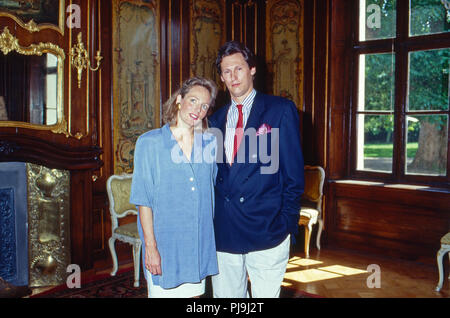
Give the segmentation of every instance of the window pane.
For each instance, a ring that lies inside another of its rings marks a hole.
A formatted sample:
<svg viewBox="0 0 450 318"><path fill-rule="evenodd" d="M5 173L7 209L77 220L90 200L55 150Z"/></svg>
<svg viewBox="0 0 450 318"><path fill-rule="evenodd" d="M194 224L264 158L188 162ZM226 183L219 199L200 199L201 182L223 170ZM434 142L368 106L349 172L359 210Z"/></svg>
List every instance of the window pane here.
<svg viewBox="0 0 450 318"><path fill-rule="evenodd" d="M393 38L396 34L396 0L360 0L359 18L360 30L360 41L374 40L379 39Z"/></svg>
<svg viewBox="0 0 450 318"><path fill-rule="evenodd" d="M55 74L47 74L46 77L46 105L47 115L46 124L48 125L52 125L57 123L57 114L56 110L57 106L57 90L54 88L57 87L56 80L57 82L57 75Z"/></svg>
<svg viewBox="0 0 450 318"><path fill-rule="evenodd" d="M394 124L393 115L369 115L359 114L357 117L357 170L367 170L387 172L392 172L393 144L393 128Z"/></svg>
<svg viewBox="0 0 450 318"><path fill-rule="evenodd" d="M406 154L406 166L405 173L410 174L446 175L447 155L448 125L448 115L415 115L413 116L407 116L407 131Z"/></svg>
<svg viewBox="0 0 450 318"><path fill-rule="evenodd" d="M447 32L450 30L450 7L450 3L448 0L444 1L438 0L410 0L410 35L414 36ZM447 5L449 8L445 9Z"/></svg>
<svg viewBox="0 0 450 318"><path fill-rule="evenodd" d="M394 109L394 92L395 70L395 56L391 53L385 53L381 54L370 54L360 55L359 69L358 111L390 111Z"/></svg>
<svg viewBox="0 0 450 318"><path fill-rule="evenodd" d="M47 109L46 112L46 124L49 125L53 125L57 123L57 116L56 109Z"/></svg>
<svg viewBox="0 0 450 318"><path fill-rule="evenodd" d="M56 67L58 61L56 56L52 54L48 53L47 56L47 68L54 67Z"/></svg>
<svg viewBox="0 0 450 318"><path fill-rule="evenodd" d="M408 110L447 110L449 106L449 65L450 49L446 49L419 51L409 53L409 73L408 96Z"/></svg>

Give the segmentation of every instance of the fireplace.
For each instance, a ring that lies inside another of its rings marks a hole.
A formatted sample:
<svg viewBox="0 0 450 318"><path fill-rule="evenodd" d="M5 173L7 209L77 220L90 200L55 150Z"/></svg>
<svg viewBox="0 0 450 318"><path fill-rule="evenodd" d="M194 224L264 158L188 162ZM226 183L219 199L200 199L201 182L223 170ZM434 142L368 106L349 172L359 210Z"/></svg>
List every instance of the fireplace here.
<svg viewBox="0 0 450 318"><path fill-rule="evenodd" d="M64 283L67 275L66 269L70 262L70 172L65 170L50 169L44 166L30 163L10 162L0 163L0 257L0 276L11 284L19 286L26 285L32 287L49 286Z"/></svg>
<svg viewBox="0 0 450 318"><path fill-rule="evenodd" d="M27 186L26 163L9 162L7 163L0 163L0 277L14 285L19 286L23 286L28 285L28 229L27 206Z"/></svg>

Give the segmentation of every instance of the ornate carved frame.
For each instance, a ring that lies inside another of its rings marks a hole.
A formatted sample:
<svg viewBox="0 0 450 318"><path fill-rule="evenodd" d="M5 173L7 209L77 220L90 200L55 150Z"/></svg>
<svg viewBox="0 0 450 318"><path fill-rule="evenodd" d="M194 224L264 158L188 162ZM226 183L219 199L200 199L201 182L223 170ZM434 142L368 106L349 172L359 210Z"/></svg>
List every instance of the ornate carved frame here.
<svg viewBox="0 0 450 318"><path fill-rule="evenodd" d="M65 4L65 0L59 0L58 24L59 25L55 25L50 23L46 23L36 24L32 18L29 22L25 22L19 17L11 13L0 11L0 17L3 16L11 18L23 28L32 33L34 32L38 32L44 29L52 29L58 31L62 35L64 35L64 24Z"/></svg>
<svg viewBox="0 0 450 318"><path fill-rule="evenodd" d="M20 54L27 55L36 55L40 56L45 53L51 53L58 57L58 67L57 71L58 77L58 88L57 101L58 105L57 116L58 120L56 124L52 125L41 125L12 121L0 121L0 127L17 127L30 128L40 130L50 130L55 133L60 133L65 134L67 138L71 135L67 128L68 125L64 116L64 102L63 98L64 86L64 63L65 55L64 50L57 45L49 42L40 42L37 44L32 44L27 47L21 46L18 39L10 33L8 27L5 27L0 35L0 51L6 55L11 51L15 51Z"/></svg>

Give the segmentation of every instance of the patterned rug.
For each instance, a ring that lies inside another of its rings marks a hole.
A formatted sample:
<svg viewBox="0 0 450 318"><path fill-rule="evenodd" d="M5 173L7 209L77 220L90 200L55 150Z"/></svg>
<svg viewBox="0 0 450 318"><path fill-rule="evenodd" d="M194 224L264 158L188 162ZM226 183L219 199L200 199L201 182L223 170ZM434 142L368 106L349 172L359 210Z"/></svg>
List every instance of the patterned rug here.
<svg viewBox="0 0 450 318"><path fill-rule="evenodd" d="M30 298L147 298L147 290L145 278L140 274L140 287L133 287L133 271L129 269L121 272L119 271L116 276L111 276L107 274L98 275L84 282L81 282L81 288L76 288L70 289L64 284L53 288L42 293L31 296ZM308 293L295 289L282 286L280 294L280 298L320 298L320 296ZM212 296L210 281L207 280L206 288L206 292L201 298L211 298Z"/></svg>
<svg viewBox="0 0 450 318"><path fill-rule="evenodd" d="M81 288L68 288L66 284L62 284L44 292L32 296L29 298L147 298L147 290L145 278L140 275L140 286L136 288L133 285L134 279L132 270L126 270L124 271L119 271L115 276L111 276L108 274L103 274L93 277L88 280L81 283Z"/></svg>

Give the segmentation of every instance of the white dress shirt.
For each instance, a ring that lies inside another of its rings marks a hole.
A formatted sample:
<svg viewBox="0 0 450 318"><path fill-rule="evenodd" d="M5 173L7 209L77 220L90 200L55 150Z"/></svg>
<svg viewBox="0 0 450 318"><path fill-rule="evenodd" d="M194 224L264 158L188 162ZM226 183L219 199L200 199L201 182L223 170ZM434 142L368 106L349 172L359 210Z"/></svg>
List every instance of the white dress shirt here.
<svg viewBox="0 0 450 318"><path fill-rule="evenodd" d="M236 105L239 105L232 99L227 115L226 127L225 138L225 150L227 161L227 163L230 163L233 155L234 143L234 139L235 131L239 115L238 109ZM254 88L241 104L244 106L242 107L243 113L243 126L245 131L246 124L253 104L253 102L256 94L256 90Z"/></svg>

